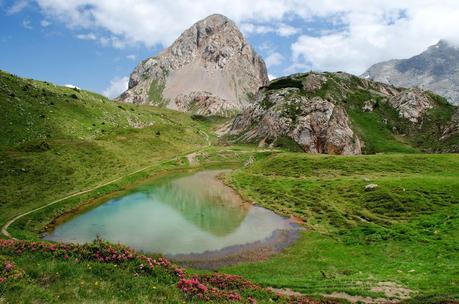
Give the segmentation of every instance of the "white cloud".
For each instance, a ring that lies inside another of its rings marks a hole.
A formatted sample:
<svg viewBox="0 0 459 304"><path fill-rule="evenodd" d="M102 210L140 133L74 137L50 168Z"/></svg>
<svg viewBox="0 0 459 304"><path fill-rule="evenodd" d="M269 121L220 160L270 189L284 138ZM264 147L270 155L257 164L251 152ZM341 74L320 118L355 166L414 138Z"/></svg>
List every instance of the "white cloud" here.
<svg viewBox="0 0 459 304"><path fill-rule="evenodd" d="M257 34L264 34L272 32L276 31L275 30L273 27L264 25L258 25L250 23L244 23L240 25L240 30L247 35L248 34L256 33Z"/></svg>
<svg viewBox="0 0 459 304"><path fill-rule="evenodd" d="M258 46L259 49L266 52L272 51L276 49L276 46L270 41L265 41L259 45Z"/></svg>
<svg viewBox="0 0 459 304"><path fill-rule="evenodd" d="M261 34L274 33L280 36L287 37L299 33L299 29L284 23L282 23L271 25L262 24L246 23L242 23L240 25L240 29L245 35L252 34Z"/></svg>
<svg viewBox="0 0 459 304"><path fill-rule="evenodd" d="M267 0L251 2L244 0L222 0L218 1L210 0L184 1L139 0L35 0L43 12L47 17L57 19L65 23L68 27L78 29L90 29L99 28L110 32L121 39L131 43L142 43L149 47L159 44L167 47L178 35L195 22L213 13L222 13L237 22L256 20L261 23L275 21L281 21L282 17L295 11L297 6L304 2L300 0ZM289 33L282 29L283 34Z"/></svg>
<svg viewBox="0 0 459 304"><path fill-rule="evenodd" d="M283 62L284 58L285 57L281 54L277 52L273 52L275 53L272 53L265 58L265 62L268 68L270 68L274 66L279 65Z"/></svg>
<svg viewBox="0 0 459 304"><path fill-rule="evenodd" d="M299 34L300 29L294 27L284 23L280 23L276 31L279 35L285 37L297 34L298 32Z"/></svg>
<svg viewBox="0 0 459 304"><path fill-rule="evenodd" d="M271 80L278 78L275 76L276 75L268 74L268 79Z"/></svg>
<svg viewBox="0 0 459 304"><path fill-rule="evenodd" d="M305 0L205 0L183 1L143 0L35 0L48 20L58 20L66 24L70 29L109 32L105 38L99 38L99 43L121 48L129 44L141 43L148 47L159 45L168 46L178 35L195 22L213 13L221 13L232 19L241 26L245 33L261 34L266 33L288 36L300 33L300 29L292 25L291 20L301 20L306 24L302 32L307 32L308 23L325 22L333 26L318 28L314 35L301 35L290 48L294 59L290 68L292 72L301 67L316 69L343 70L359 74L371 64L385 59L413 56L443 38L459 42L459 0L453 0Z"/></svg>
<svg viewBox="0 0 459 304"><path fill-rule="evenodd" d="M111 46L115 48L120 49L124 48L124 47L129 44L130 45L133 43L119 38L115 36L110 36L112 37L100 37L99 40L98 40L101 45L107 47L107 46Z"/></svg>
<svg viewBox="0 0 459 304"><path fill-rule="evenodd" d="M97 40L97 36L93 33L88 33L84 34L80 34L76 35L77 38L83 40Z"/></svg>
<svg viewBox="0 0 459 304"><path fill-rule="evenodd" d="M30 20L26 19L25 18L22 22L22 26L27 29L30 30L34 28L32 26Z"/></svg>
<svg viewBox="0 0 459 304"><path fill-rule="evenodd" d="M105 96L109 98L115 98L117 97L128 88L129 77L125 76L126 77L117 77L111 80L110 83L109 87L108 87L101 93Z"/></svg>
<svg viewBox="0 0 459 304"><path fill-rule="evenodd" d="M22 11L29 5L29 1L25 0L16 0L6 11L7 15L11 15L16 14Z"/></svg>
<svg viewBox="0 0 459 304"><path fill-rule="evenodd" d="M420 53L428 47L442 39L459 42L459 24L456 20L459 15L459 1L401 1L397 4L389 0L386 7L382 5L363 6L347 12L342 18L346 25L344 30L332 32L318 37L301 35L291 47L295 64L303 64L313 69L324 70L342 70L356 74L360 74L374 63L395 58L407 58Z"/></svg>
<svg viewBox="0 0 459 304"><path fill-rule="evenodd" d="M130 60L135 61L136 59L136 55L134 54L129 54L131 55L127 55L126 58Z"/></svg>
<svg viewBox="0 0 459 304"><path fill-rule="evenodd" d="M49 26L50 24L51 26L51 22L47 21L49 20L43 19L40 23L41 26L45 28Z"/></svg>
<svg viewBox="0 0 459 304"><path fill-rule="evenodd" d="M72 84L65 84L64 86L68 88L75 89L81 90L80 89L78 86Z"/></svg>

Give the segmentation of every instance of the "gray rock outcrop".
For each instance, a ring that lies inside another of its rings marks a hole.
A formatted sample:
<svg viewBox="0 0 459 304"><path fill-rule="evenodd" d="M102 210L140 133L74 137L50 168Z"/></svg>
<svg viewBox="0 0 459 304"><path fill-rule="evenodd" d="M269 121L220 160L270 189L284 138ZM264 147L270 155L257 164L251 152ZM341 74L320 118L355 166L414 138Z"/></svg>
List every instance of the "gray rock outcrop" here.
<svg viewBox="0 0 459 304"><path fill-rule="evenodd" d="M358 77L345 73L321 73L311 72L303 74L297 74L276 79L258 91L254 103L236 117L223 133L223 139L235 142L257 143L261 146L276 147L284 147L291 150L300 150L311 153L337 154L350 155L364 152L375 153L381 148L386 150L385 141L392 144L400 139L401 146L408 143L429 151L441 151L448 152L457 150L457 122L459 114L453 115L457 108L449 104L441 97L430 92L417 89L404 89ZM396 151L400 146L394 145Z"/></svg>
<svg viewBox="0 0 459 304"><path fill-rule="evenodd" d="M259 87L267 84L268 80L267 72L264 61L255 52L232 21L221 15L211 15L195 24L183 33L172 45L157 56L146 59L135 68L130 77L128 90L120 96L119 100L130 103L150 104L162 106L181 111L185 111L205 115L220 115L227 116L239 112L250 104Z"/></svg>
<svg viewBox="0 0 459 304"><path fill-rule="evenodd" d="M278 141L286 138L291 140L306 152L315 153L338 154L361 154L361 142L351 129L348 117L344 108L320 97L308 97L301 94L299 88L290 87L276 90L261 89L256 98L256 103L247 109L235 119L228 133L231 136L240 136L239 141L245 142L258 141L261 146L274 144ZM320 88L323 79L317 73L315 77L307 77L303 84L306 91Z"/></svg>
<svg viewBox="0 0 459 304"><path fill-rule="evenodd" d="M405 118L416 124L426 111L434 107L434 104L432 100L427 94L426 92L419 89L409 89L393 96L389 98L388 103L394 108L398 111L400 117Z"/></svg>

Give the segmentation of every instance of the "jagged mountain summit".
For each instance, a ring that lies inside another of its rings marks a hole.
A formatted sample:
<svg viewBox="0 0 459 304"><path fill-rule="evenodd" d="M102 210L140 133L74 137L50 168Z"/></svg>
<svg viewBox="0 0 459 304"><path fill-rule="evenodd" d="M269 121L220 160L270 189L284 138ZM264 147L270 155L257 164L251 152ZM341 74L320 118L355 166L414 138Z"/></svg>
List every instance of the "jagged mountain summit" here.
<svg viewBox="0 0 459 304"><path fill-rule="evenodd" d="M431 46L424 52L418 55L408 59L398 60L392 60L375 64L368 69L361 77L385 83L403 87L418 87L424 89L430 90L446 98L451 103L459 105L459 47L455 46L447 41L441 40L435 45Z"/></svg>
<svg viewBox="0 0 459 304"><path fill-rule="evenodd" d="M131 74L128 89L118 99L130 103L149 104L168 107L172 109L206 115L217 115L228 116L240 111L249 105L258 88L269 83L265 64L246 40L233 21L224 16L216 14L197 22L182 34L173 44L158 55L147 59L140 63Z"/></svg>
<svg viewBox="0 0 459 304"><path fill-rule="evenodd" d="M364 79L345 73L311 73L297 74L272 80L267 86L260 89L253 104L236 117L226 131L226 138L230 141L236 142L257 143L261 146L278 146L300 151L315 153L352 155L353 154L387 152L416 152L420 151L439 152L459 152L459 131L457 107L450 104L443 98L428 91L424 91L416 88L406 89Z"/></svg>

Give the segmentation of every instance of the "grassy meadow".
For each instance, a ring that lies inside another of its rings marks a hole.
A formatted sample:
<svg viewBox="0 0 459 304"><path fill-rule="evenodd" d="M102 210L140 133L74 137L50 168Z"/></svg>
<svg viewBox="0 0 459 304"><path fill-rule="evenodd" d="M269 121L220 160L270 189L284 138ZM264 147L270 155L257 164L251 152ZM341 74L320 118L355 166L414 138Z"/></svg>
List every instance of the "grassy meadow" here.
<svg viewBox="0 0 459 304"><path fill-rule="evenodd" d="M392 282L412 290L411 296L417 299L459 298L459 157L455 155L396 154L341 157L283 153L258 161L249 167L237 170L227 178L227 182L237 189L247 199L282 214L299 218L306 229L299 241L283 253L267 261L253 264L241 265L225 268L225 272L241 275L262 285L293 289L307 294L331 294L335 292L379 297L385 295L375 290L379 282ZM365 191L367 184L377 184L376 188Z"/></svg>
<svg viewBox="0 0 459 304"><path fill-rule="evenodd" d="M0 240L0 303L232 303L340 303L346 300L320 299L324 295L344 296L335 293L345 293L349 296L397 299L412 303L459 300L459 158L457 154L419 154L421 145L413 145L412 140L395 136L381 120L386 109L380 107L376 113L359 113L363 96L347 106L353 124L366 143L366 152L378 154L355 156L329 156L260 149L252 145L234 145L218 139L215 132L227 119L186 114L155 107L118 103L94 93L21 78L4 72L0 72L0 202L0 226L20 214L81 191L85 192L26 216L13 223L7 230L15 237L27 241ZM102 243L74 247L39 241L40 235L54 218L78 208L89 208L142 183L183 170L197 170L211 167L237 167L224 181L237 190L247 200L286 216L294 216L305 228L299 240L280 254L264 261L227 267L218 273L185 270L168 262L154 262L151 267L149 258L133 252L125 259L125 249ZM281 296L258 286L295 291L309 296ZM450 116L450 107L442 106L441 110ZM101 253L117 257L101 260ZM364 189L368 184L376 184L375 189Z"/></svg>

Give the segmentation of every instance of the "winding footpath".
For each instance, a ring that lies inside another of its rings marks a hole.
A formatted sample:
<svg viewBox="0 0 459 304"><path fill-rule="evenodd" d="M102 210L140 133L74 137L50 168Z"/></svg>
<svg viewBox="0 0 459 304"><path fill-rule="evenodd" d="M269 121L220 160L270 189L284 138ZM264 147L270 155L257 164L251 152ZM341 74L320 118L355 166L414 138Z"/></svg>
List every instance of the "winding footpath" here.
<svg viewBox="0 0 459 304"><path fill-rule="evenodd" d="M6 237L10 239L16 239L8 232L8 228L15 222L19 219L23 217L41 210L53 205L57 204L68 199L90 192L94 191L101 188L114 183L122 179L127 177L138 173L148 169L154 166L160 165L177 159L182 156L180 155L167 160L152 164L125 175L99 185L92 188L71 194L64 197L51 202L47 204L20 214L14 217L5 223L1 228L1 234ZM200 130L201 133L205 135L207 143L206 147L211 147L211 142L209 136L206 132ZM202 148L197 151L200 151L204 148ZM197 153L196 151L193 153Z"/></svg>

